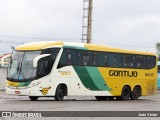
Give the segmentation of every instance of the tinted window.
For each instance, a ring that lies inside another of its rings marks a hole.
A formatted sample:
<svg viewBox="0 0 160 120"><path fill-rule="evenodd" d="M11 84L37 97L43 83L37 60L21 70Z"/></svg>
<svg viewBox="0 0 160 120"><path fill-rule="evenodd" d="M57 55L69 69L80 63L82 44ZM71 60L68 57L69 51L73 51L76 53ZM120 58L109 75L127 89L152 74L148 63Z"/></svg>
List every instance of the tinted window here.
<svg viewBox="0 0 160 120"><path fill-rule="evenodd" d="M92 65L91 60L91 52L89 51L78 51L77 54L78 65L87 66L88 66Z"/></svg>
<svg viewBox="0 0 160 120"><path fill-rule="evenodd" d="M76 65L76 51L71 49L64 49L61 57L60 60L58 67L62 67L72 65Z"/></svg>
<svg viewBox="0 0 160 120"><path fill-rule="evenodd" d="M155 67L156 63L156 57L152 56L147 56L147 68L150 69Z"/></svg>
<svg viewBox="0 0 160 120"><path fill-rule="evenodd" d="M112 67L122 67L123 60L122 59L122 54L112 53L110 53L109 56L109 66Z"/></svg>
<svg viewBox="0 0 160 120"><path fill-rule="evenodd" d="M134 66L135 56L133 55L128 54L124 54L123 57L123 67L129 68L133 68Z"/></svg>
<svg viewBox="0 0 160 120"><path fill-rule="evenodd" d="M135 64L135 68L140 68L138 69L146 68L146 56L138 55L136 55Z"/></svg>

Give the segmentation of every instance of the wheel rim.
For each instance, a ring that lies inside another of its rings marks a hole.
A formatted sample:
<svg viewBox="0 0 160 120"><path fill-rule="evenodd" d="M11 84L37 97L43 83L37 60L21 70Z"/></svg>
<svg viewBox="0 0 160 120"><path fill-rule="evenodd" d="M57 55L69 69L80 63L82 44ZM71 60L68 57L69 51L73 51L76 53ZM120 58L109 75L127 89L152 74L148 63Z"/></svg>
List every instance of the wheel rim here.
<svg viewBox="0 0 160 120"><path fill-rule="evenodd" d="M131 97L132 100L135 100L139 98L140 94L140 89L136 87L135 87L132 92Z"/></svg>
<svg viewBox="0 0 160 120"><path fill-rule="evenodd" d="M58 94L58 98L61 99L64 97L63 91L64 90L60 89Z"/></svg>
<svg viewBox="0 0 160 120"><path fill-rule="evenodd" d="M130 95L130 89L126 86L125 86L122 93L121 99L124 100L128 100Z"/></svg>
<svg viewBox="0 0 160 120"><path fill-rule="evenodd" d="M128 98L129 94L129 90L127 89L125 89L124 92L124 97L127 98Z"/></svg>
<svg viewBox="0 0 160 120"><path fill-rule="evenodd" d="M133 92L133 96L136 97L138 96L138 90L136 88Z"/></svg>

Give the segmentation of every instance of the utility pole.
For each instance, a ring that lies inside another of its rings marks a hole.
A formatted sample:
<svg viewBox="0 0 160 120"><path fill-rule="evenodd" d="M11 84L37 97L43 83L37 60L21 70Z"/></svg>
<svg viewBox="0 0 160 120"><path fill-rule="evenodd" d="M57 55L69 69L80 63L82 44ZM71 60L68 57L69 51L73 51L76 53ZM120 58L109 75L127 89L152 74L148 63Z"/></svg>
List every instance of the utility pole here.
<svg viewBox="0 0 160 120"><path fill-rule="evenodd" d="M93 0L84 0L83 3L83 14L82 29L82 42L85 43L91 43L92 39L92 12L93 4Z"/></svg>

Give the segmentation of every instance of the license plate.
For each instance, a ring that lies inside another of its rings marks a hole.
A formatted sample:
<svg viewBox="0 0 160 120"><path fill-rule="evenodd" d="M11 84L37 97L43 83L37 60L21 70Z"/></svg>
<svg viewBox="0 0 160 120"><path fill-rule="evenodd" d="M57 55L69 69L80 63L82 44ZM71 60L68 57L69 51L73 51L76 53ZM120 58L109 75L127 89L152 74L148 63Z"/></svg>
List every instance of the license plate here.
<svg viewBox="0 0 160 120"><path fill-rule="evenodd" d="M15 91L15 94L20 94L20 91Z"/></svg>

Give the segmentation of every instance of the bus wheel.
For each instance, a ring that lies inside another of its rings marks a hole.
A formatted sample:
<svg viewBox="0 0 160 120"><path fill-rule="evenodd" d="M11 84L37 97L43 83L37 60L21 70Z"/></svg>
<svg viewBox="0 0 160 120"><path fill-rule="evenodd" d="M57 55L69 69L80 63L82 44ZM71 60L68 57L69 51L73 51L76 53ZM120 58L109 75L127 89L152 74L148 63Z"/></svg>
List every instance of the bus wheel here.
<svg viewBox="0 0 160 120"><path fill-rule="evenodd" d="M57 101L62 101L64 97L65 93L65 92L62 85L59 85L56 90L55 99Z"/></svg>
<svg viewBox="0 0 160 120"><path fill-rule="evenodd" d="M29 96L30 100L35 101L39 98L35 96Z"/></svg>
<svg viewBox="0 0 160 120"><path fill-rule="evenodd" d="M122 92L120 98L122 100L128 100L130 96L130 88L128 86L124 86L122 90Z"/></svg>
<svg viewBox="0 0 160 120"><path fill-rule="evenodd" d="M132 100L136 100L140 97L141 93L141 91L140 87L137 86L136 85L131 93L130 97Z"/></svg>
<svg viewBox="0 0 160 120"><path fill-rule="evenodd" d="M99 101L107 100L108 97L106 96L95 96L95 98Z"/></svg>

